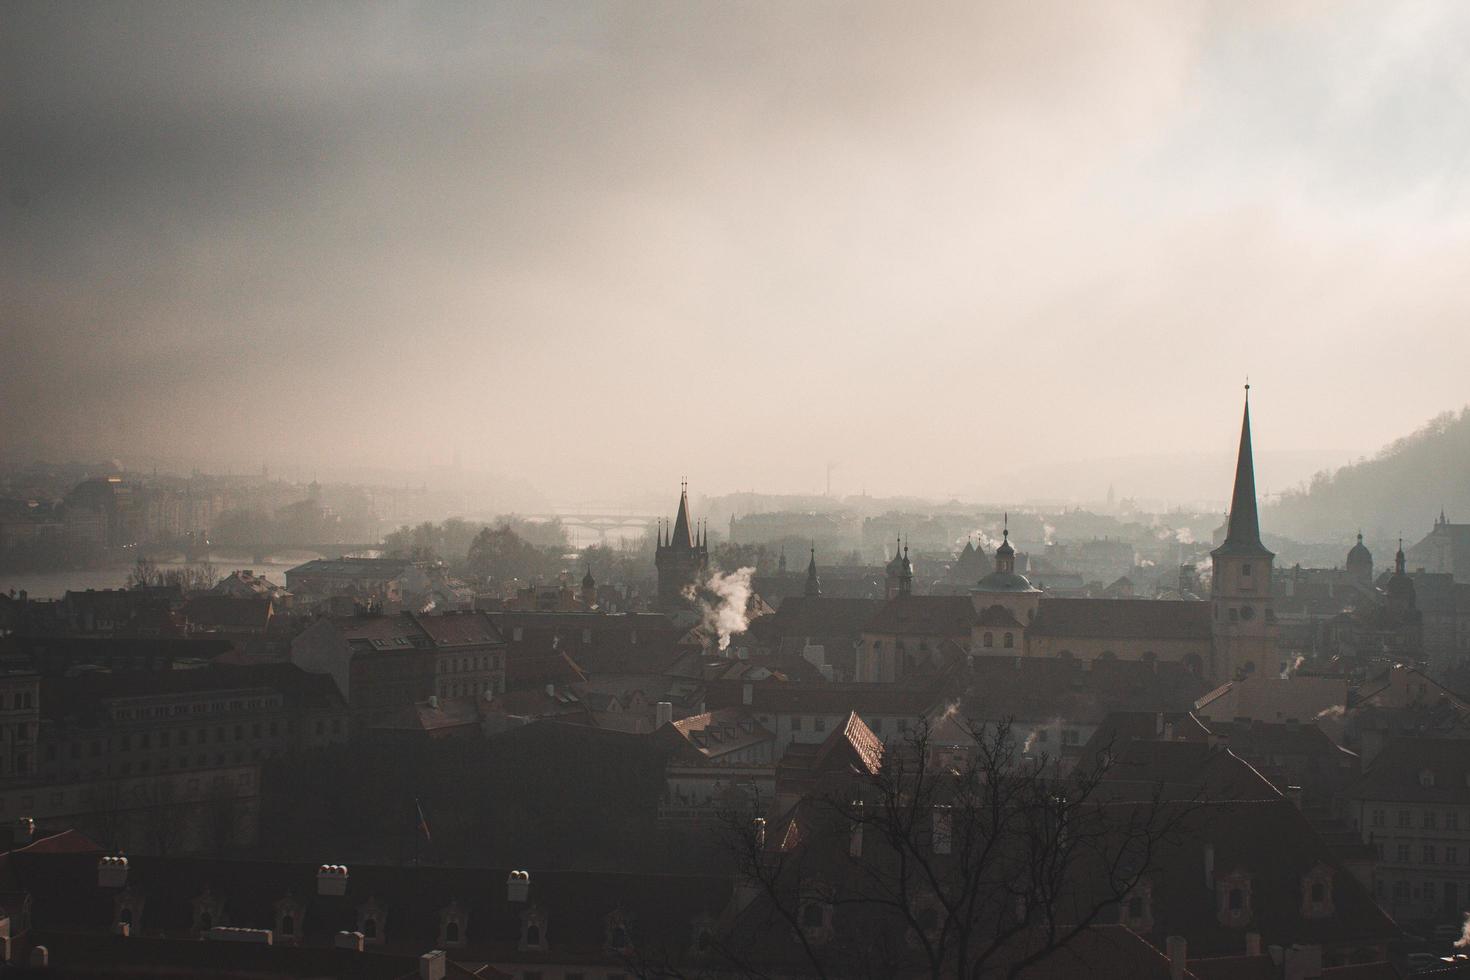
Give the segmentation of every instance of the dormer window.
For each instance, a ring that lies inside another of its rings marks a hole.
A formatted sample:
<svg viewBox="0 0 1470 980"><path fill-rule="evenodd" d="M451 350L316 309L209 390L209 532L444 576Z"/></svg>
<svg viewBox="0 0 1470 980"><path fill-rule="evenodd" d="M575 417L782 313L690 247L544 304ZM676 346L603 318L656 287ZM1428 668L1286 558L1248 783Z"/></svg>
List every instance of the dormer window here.
<svg viewBox="0 0 1470 980"><path fill-rule="evenodd" d="M228 925L224 912L223 900L207 889L193 901L193 930L197 933L203 933L217 926Z"/></svg>
<svg viewBox="0 0 1470 980"><path fill-rule="evenodd" d="M607 916L605 922L605 940L608 948L613 951L626 951L632 949L631 930L631 919L620 910L616 910Z"/></svg>
<svg viewBox="0 0 1470 980"><path fill-rule="evenodd" d="M1243 872L1237 872L1232 874L1218 877L1216 881L1217 903L1217 917L1220 924L1225 927L1234 928L1242 927L1248 923L1252 917L1252 884L1250 876Z"/></svg>
<svg viewBox="0 0 1470 980"><path fill-rule="evenodd" d="M275 903L275 934L277 939L284 941L293 941L300 937L305 910L303 904L292 896L288 896Z"/></svg>
<svg viewBox="0 0 1470 980"><path fill-rule="evenodd" d="M1302 880L1302 916L1308 919L1319 919L1329 917L1334 913L1333 884L1333 869L1327 865L1319 864L1306 874Z"/></svg>
<svg viewBox="0 0 1470 980"><path fill-rule="evenodd" d="M1419 785L1424 788L1431 788L1435 786L1435 776L1433 770L1429 769L1420 770L1419 777Z"/></svg>
<svg viewBox="0 0 1470 980"><path fill-rule="evenodd" d="M119 893L115 899L115 924L126 924L132 934L136 934L141 925L145 898L142 893L131 888Z"/></svg>
<svg viewBox="0 0 1470 980"><path fill-rule="evenodd" d="M539 906L533 905L521 914L521 933L519 947L520 951L535 950L545 950L547 943L547 925L546 916Z"/></svg>
<svg viewBox="0 0 1470 980"><path fill-rule="evenodd" d="M1151 932L1154 926L1152 910L1152 887L1150 882L1144 880L1136 886L1121 906L1120 923L1137 933L1144 934Z"/></svg>
<svg viewBox="0 0 1470 980"><path fill-rule="evenodd" d="M357 931L362 933L365 943L379 945L383 943L386 924L386 912L377 902L375 898L371 898L365 904L358 909L358 926Z"/></svg>
<svg viewBox="0 0 1470 980"><path fill-rule="evenodd" d="M817 900L810 900L801 907L800 918L801 931L808 942L815 944L827 943L832 937L833 931L832 927L833 909L830 903Z"/></svg>
<svg viewBox="0 0 1470 980"><path fill-rule="evenodd" d="M467 931L467 910L456 900L440 911L439 944L445 946L460 946L464 944Z"/></svg>
<svg viewBox="0 0 1470 980"><path fill-rule="evenodd" d="M992 633L986 632L983 636L982 645L986 648L994 648L994 637Z"/></svg>

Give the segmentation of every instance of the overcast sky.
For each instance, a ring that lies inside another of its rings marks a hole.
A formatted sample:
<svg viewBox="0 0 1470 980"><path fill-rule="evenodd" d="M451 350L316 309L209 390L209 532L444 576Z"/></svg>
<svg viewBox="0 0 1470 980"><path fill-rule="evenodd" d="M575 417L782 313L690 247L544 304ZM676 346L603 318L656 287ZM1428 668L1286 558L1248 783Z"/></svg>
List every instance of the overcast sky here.
<svg viewBox="0 0 1470 980"><path fill-rule="evenodd" d="M700 490L821 490L829 460L841 492L1003 493L1005 473L1103 457L1234 450L1242 378L1251 375L1258 451L1357 455L1465 403L1470 349L1470 3L1434 2L862 3L72 4L49 2L0 8L3 450L156 454L256 466L463 463L521 476L563 500L570 485L619 493L689 480ZM1093 466L1061 470L1055 495L1102 493Z"/></svg>

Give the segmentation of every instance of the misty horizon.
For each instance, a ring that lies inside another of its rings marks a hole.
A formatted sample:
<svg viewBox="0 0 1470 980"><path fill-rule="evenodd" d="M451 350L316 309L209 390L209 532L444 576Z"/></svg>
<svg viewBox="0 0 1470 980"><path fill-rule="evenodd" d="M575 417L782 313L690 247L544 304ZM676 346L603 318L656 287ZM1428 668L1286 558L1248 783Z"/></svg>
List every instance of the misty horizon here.
<svg viewBox="0 0 1470 980"><path fill-rule="evenodd" d="M1254 380L1265 485L1279 491L1382 446L1463 403L1468 135L1440 120L1465 108L1470 71L1455 53L1470 14L1456 3L1415 4L1385 30L1374 4L1145 4L1102 11L1043 5L933 6L914 12L843 6L502 5L470 8L12 4L5 12L0 158L5 160L0 379L10 396L0 449L10 460L78 454L196 460L220 470L416 471L459 461L558 499L638 497L689 476L709 492L825 490L878 495L1093 498L1107 486L1087 461L1158 455L1227 460L1246 374ZM1221 499L1212 462L1193 487L1118 492L1167 499Z"/></svg>

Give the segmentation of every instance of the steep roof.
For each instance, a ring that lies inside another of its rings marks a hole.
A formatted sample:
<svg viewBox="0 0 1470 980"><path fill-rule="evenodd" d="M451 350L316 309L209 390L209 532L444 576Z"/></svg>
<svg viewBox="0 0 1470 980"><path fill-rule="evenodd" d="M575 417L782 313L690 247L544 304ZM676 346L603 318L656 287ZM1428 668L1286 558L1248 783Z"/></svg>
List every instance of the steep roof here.
<svg viewBox="0 0 1470 980"><path fill-rule="evenodd" d="M185 618L191 623L210 627L263 630L269 625L273 612L273 602L269 596L236 597L229 595L207 594L188 599L181 608Z"/></svg>
<svg viewBox="0 0 1470 980"><path fill-rule="evenodd" d="M1253 464L1253 455L1247 385L1247 400L1244 408L1235 479L1225 541L1212 553L1223 555L1257 555L1268 557L1272 555L1261 542Z"/></svg>
<svg viewBox="0 0 1470 980"><path fill-rule="evenodd" d="M947 637L968 636L975 621L975 610L968 596L902 595L887 601L863 628L864 633Z"/></svg>
<svg viewBox="0 0 1470 980"><path fill-rule="evenodd" d="M1399 737L1389 740L1366 772L1343 793L1349 798L1420 803L1451 804L1470 804L1470 740L1453 738L1431 738Z"/></svg>
<svg viewBox="0 0 1470 980"><path fill-rule="evenodd" d="M1036 617L1029 629L1032 635L1134 639L1189 640L1207 642L1211 640L1210 604L1205 602L1170 600L1069 598L1043 598L1039 604Z"/></svg>
<svg viewBox="0 0 1470 980"><path fill-rule="evenodd" d="M695 933L694 922L718 916L732 895L730 877L531 870L528 903L509 902L506 885L510 869L351 865L344 897L317 895L316 864L129 856L127 887L145 896L138 932L183 938L192 934L194 900L207 890L221 900L230 925L274 929L276 902L290 896L304 907L299 920L305 945L329 944L336 931L358 929L358 910L373 901L383 912L383 952L419 953L440 947L440 913L456 902L465 913L464 946L453 954L462 961L572 962L619 963L619 953L608 949L608 917L623 914L631 937L642 949L688 950ZM9 856L22 885L34 896L32 920L38 930L111 932L117 890L98 888L96 854L15 854ZM546 915L546 952L518 951L522 913L532 904Z"/></svg>

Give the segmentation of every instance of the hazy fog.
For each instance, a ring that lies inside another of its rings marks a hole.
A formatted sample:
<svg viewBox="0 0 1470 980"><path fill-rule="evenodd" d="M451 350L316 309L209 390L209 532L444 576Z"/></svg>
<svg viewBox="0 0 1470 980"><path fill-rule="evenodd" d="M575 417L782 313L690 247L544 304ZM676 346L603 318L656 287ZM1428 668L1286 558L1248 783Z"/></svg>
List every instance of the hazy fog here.
<svg viewBox="0 0 1470 980"><path fill-rule="evenodd" d="M451 460L524 478L558 497L588 485L604 496L690 479L699 490L821 490L831 460L834 491L1004 497L1013 474L1055 473L1053 497L1104 492L1103 474L1068 461L1233 449L1243 376L1250 373L1263 485L1302 478L1269 461L1359 455L1464 402L1470 331L1470 4L1442 3L970 3L954 4L750 3L6 4L0 11L0 385L5 393L0 448L10 454L144 453L239 466L419 466Z"/></svg>

